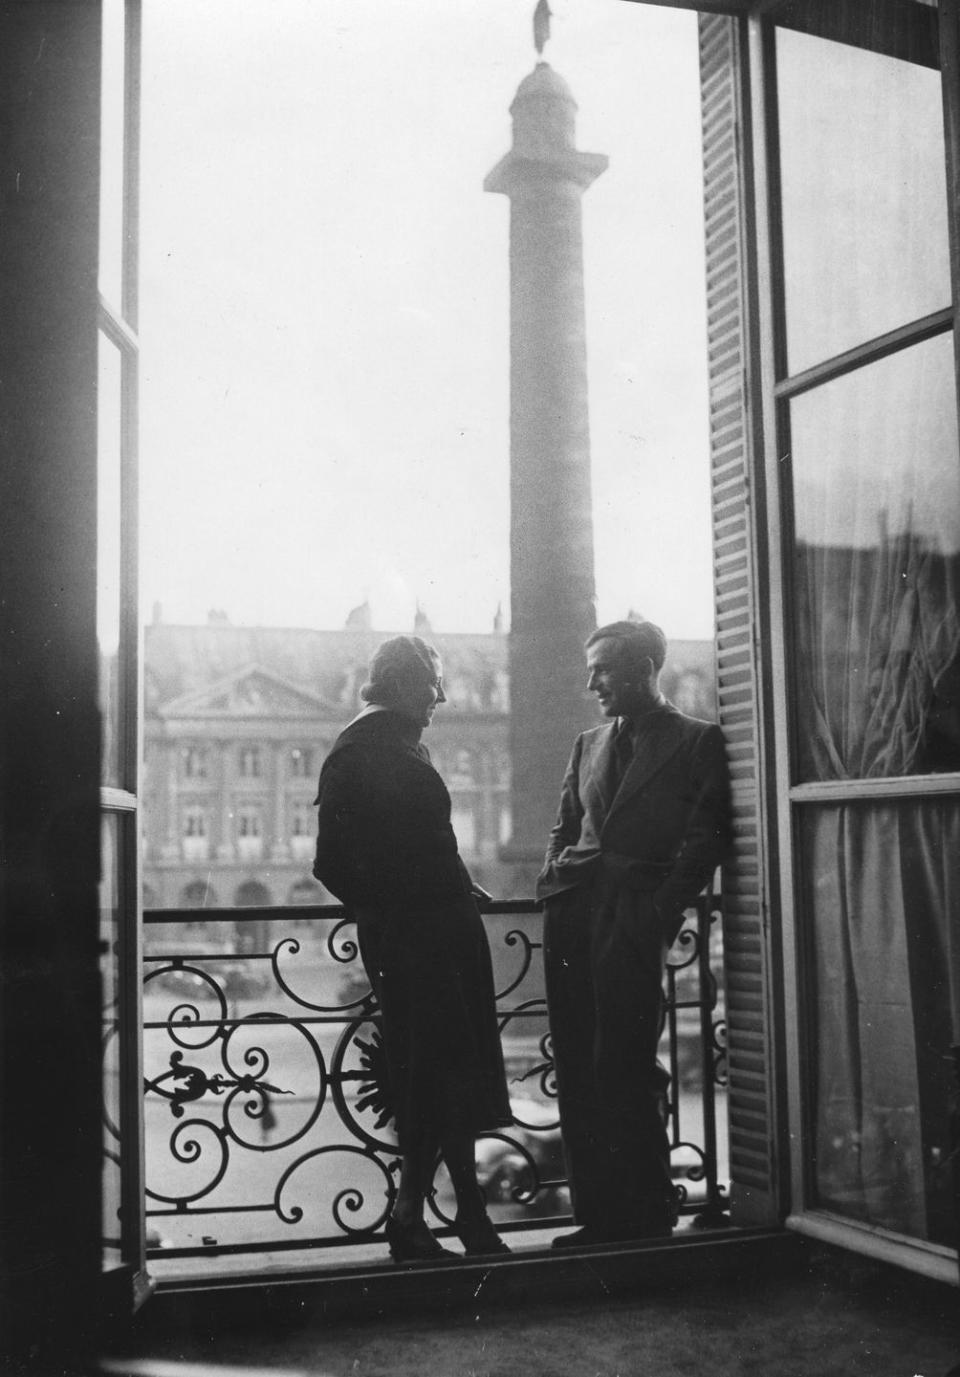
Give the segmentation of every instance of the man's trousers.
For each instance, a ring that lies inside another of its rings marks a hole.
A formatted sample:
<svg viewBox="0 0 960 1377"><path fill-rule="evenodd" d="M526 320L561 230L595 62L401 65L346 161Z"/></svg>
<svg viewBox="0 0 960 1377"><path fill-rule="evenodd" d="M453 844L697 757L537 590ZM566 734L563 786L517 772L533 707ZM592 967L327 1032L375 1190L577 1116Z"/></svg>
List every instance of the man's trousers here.
<svg viewBox="0 0 960 1377"><path fill-rule="evenodd" d="M630 890L602 872L591 885L547 898L544 908L544 966L561 1123L575 1221L603 1233L642 1233L672 1225L676 1218L675 1195L671 1184L668 1139L661 1111L665 1073L656 1060L662 1009L662 985L667 948L651 895Z"/></svg>

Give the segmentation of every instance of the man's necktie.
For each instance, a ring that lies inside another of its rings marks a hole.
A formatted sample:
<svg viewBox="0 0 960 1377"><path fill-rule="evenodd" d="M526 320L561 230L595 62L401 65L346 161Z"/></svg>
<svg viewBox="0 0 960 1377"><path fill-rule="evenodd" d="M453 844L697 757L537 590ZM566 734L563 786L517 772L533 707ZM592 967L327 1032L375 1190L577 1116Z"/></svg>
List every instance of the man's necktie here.
<svg viewBox="0 0 960 1377"><path fill-rule="evenodd" d="M616 792L633 758L634 752L634 741L630 723L626 721L621 721L618 726L614 737L613 748L614 768L613 766L612 793Z"/></svg>

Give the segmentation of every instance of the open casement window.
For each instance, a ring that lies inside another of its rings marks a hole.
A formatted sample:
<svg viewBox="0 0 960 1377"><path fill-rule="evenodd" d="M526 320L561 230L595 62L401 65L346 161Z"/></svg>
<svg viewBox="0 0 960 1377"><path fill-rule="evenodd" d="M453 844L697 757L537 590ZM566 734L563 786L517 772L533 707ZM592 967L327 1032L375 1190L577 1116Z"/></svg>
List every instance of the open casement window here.
<svg viewBox="0 0 960 1377"><path fill-rule="evenodd" d="M797 1029L806 1164L796 1180L802 1206L946 1250L955 1238L950 1142L951 1042L958 1034L954 991L960 902L960 462L958 455L954 326L941 72L910 44L855 49L818 36L778 30L765 41L775 279L777 453L780 463L787 660L785 689L790 755L793 892L798 959L805 992ZM811 177L817 181L818 215L809 215ZM817 95L812 107L808 91L815 70Z"/></svg>
<svg viewBox="0 0 960 1377"><path fill-rule="evenodd" d="M103 1267L111 1306L125 1310L137 1305L149 1291L144 1262L141 1007L139 889L139 669L136 567L137 493L136 477L137 377L136 231L140 0L107 0L102 9L101 181L99 279L97 624L100 660L102 854L100 894L103 1007Z"/></svg>
<svg viewBox="0 0 960 1377"><path fill-rule="evenodd" d="M738 841L724 879L729 1024L731 1169L734 1218L772 1220L790 1210L798 1227L916 1265L955 1268L956 1225L949 1172L950 1047L960 1039L957 981L960 908L960 471L956 391L956 5L891 7L886 18L862 5L762 7L764 18L702 17L701 36L718 662L721 719L733 763Z"/></svg>

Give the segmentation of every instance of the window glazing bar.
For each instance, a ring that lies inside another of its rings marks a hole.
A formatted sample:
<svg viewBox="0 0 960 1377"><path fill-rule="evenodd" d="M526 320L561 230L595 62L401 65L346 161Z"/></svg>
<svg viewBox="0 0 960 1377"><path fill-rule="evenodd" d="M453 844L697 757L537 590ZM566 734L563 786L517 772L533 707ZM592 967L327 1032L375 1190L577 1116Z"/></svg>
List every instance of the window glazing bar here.
<svg viewBox="0 0 960 1377"><path fill-rule="evenodd" d="M919 343L952 329L954 322L954 312L951 305L918 320L906 324L777 383L774 388L774 395L778 401L787 400L896 352L913 344Z"/></svg>
<svg viewBox="0 0 960 1377"><path fill-rule="evenodd" d="M101 295L99 299L98 325L107 337L122 351L139 352L139 338L130 326Z"/></svg>
<svg viewBox="0 0 960 1377"><path fill-rule="evenodd" d="M960 774L950 773L881 779L835 780L805 783L793 786L789 791L790 801L796 804L851 801L941 794L960 794Z"/></svg>

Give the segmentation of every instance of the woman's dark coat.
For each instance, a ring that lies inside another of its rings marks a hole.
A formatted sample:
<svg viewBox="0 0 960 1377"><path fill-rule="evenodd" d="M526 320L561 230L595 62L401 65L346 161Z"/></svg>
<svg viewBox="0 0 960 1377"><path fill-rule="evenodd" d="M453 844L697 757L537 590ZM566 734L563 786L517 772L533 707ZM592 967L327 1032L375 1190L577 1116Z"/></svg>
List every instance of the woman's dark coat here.
<svg viewBox="0 0 960 1377"><path fill-rule="evenodd" d="M392 1101L401 1149L415 1141L440 1142L448 1134L476 1134L511 1122L495 1008L494 989L488 942L451 826L449 793L419 740L419 728L401 715L385 709L359 717L340 734L322 768L318 793L318 836L313 873L356 917L362 960L380 1005Z"/></svg>

